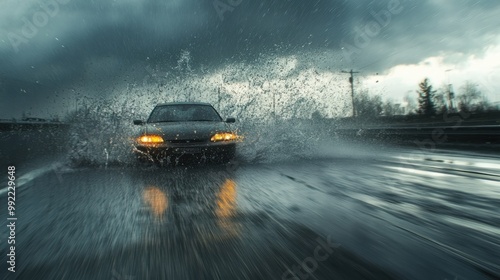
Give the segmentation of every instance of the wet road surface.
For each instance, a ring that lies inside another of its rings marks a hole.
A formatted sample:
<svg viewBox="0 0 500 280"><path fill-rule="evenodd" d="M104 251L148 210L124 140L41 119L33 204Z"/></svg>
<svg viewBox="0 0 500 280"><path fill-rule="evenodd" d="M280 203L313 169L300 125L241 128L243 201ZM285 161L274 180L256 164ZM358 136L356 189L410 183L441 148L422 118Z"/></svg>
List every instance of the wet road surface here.
<svg viewBox="0 0 500 280"><path fill-rule="evenodd" d="M438 151L426 154L411 150L395 149L382 156L325 155L321 158L264 164L252 164L236 161L232 164L223 166L212 165L169 167L148 166L94 167L71 168L64 165L50 164L29 174L17 171L23 184L16 191L16 273L8 272L5 268L7 245L2 239L2 279L496 279L500 276L500 162L497 156ZM4 225L8 215L2 210L0 219ZM6 196L1 195L2 208L7 205ZM3 225L2 236L9 234Z"/></svg>

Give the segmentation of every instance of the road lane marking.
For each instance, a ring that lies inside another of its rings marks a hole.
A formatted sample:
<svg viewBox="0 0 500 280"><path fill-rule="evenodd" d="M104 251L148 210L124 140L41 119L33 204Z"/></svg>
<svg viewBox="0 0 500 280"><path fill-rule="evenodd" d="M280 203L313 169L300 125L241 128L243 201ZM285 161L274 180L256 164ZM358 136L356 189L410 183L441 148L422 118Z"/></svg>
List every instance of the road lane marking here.
<svg viewBox="0 0 500 280"><path fill-rule="evenodd" d="M48 173L54 170L59 170L64 165L60 164L52 164L31 171L23 175L16 179L16 188L23 187L21 186L25 185L39 177ZM2 196L8 192L8 188L6 187L7 188L0 189L0 196Z"/></svg>

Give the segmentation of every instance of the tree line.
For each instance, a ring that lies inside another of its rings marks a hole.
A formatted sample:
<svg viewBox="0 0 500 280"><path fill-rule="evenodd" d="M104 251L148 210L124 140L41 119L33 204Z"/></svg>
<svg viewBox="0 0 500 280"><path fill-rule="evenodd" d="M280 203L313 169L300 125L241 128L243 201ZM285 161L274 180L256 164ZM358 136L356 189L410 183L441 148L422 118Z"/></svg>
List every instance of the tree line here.
<svg viewBox="0 0 500 280"><path fill-rule="evenodd" d="M472 82L468 81L460 88L458 93L455 93L451 85L443 86L442 88L435 90L429 79L425 78L418 85L415 96L408 94L403 98L403 102L397 103L391 100L383 101L380 95L370 95L367 89L361 91L354 97L354 104L357 117L368 117L405 115L419 115L432 116L447 113L457 113L461 112L474 113L479 113L499 111L499 107L490 102L484 94L480 90L478 85Z"/></svg>

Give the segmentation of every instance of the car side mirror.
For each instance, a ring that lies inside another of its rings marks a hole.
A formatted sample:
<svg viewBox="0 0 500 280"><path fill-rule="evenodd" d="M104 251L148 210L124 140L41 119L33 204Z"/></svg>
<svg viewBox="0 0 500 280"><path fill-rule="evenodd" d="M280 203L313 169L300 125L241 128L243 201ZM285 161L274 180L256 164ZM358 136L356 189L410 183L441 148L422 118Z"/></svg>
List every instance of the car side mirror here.
<svg viewBox="0 0 500 280"><path fill-rule="evenodd" d="M236 119L231 117L229 118L227 118L226 121L228 123L235 123L236 121Z"/></svg>
<svg viewBox="0 0 500 280"><path fill-rule="evenodd" d="M135 125L143 125L146 123L144 121L140 120L134 120L133 123Z"/></svg>

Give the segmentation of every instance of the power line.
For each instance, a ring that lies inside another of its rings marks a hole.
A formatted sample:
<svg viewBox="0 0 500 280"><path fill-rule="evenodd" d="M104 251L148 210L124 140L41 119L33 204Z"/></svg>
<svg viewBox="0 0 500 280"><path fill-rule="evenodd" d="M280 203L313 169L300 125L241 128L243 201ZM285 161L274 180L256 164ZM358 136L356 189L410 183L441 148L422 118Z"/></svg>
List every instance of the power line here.
<svg viewBox="0 0 500 280"><path fill-rule="evenodd" d="M351 87L351 95L352 103L353 117L357 116L356 115L355 107L354 96L354 75L355 73L359 73L361 72L356 72L351 69L350 71L342 71L342 73L346 73L350 74L349 83L350 81Z"/></svg>

